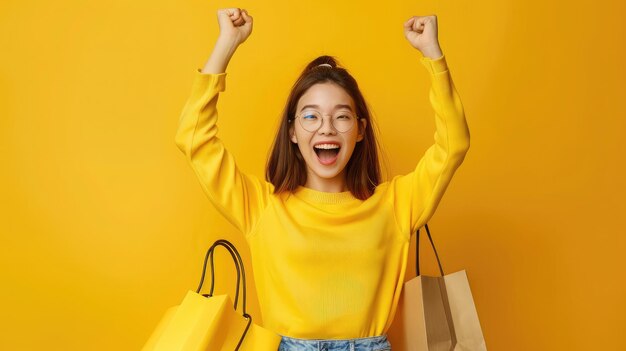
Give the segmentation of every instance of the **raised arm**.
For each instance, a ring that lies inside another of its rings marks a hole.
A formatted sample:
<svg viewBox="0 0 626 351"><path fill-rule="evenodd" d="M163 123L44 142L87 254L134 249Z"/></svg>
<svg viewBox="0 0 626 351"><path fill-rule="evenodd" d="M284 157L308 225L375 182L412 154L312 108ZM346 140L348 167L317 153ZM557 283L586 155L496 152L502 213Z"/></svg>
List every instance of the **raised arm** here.
<svg viewBox="0 0 626 351"><path fill-rule="evenodd" d="M470 147L470 135L461 100L453 82L445 57L441 51L437 39L437 24L435 16L412 17L405 24L405 34L412 45L420 50L424 55L419 61L427 69L431 83L429 99L435 113L435 125L434 144L428 148L414 170L409 174L396 177L390 182L394 193L394 207L398 221L403 231L409 231L410 236L432 217L454 174L463 161Z"/></svg>
<svg viewBox="0 0 626 351"><path fill-rule="evenodd" d="M215 74L224 73L227 66L235 51L251 34L253 23L253 17L248 15L246 9L231 8L217 10L217 16L220 29L220 33L213 51L201 72Z"/></svg>
<svg viewBox="0 0 626 351"><path fill-rule="evenodd" d="M216 106L220 92L225 91L226 68L237 47L246 39L250 32L252 18L238 9L217 10L221 31L220 36L207 62L202 70L198 69L195 75L191 93L182 111L175 140L178 147L185 155L209 199L220 212L247 237L267 203L268 194L271 194L270 184L254 176L243 173L238 168L233 157L225 148L222 142L217 136L218 129L217 124L218 115ZM230 35L225 34L224 25L230 31ZM232 29L239 23L240 30Z"/></svg>

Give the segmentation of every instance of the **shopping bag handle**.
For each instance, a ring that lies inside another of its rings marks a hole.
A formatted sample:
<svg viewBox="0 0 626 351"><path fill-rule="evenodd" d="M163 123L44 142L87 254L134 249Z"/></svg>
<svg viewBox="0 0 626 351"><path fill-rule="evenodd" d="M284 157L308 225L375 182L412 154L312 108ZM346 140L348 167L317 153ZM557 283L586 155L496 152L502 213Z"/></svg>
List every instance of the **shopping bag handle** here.
<svg viewBox="0 0 626 351"><path fill-rule="evenodd" d="M219 239L209 248L205 256L201 279L198 287L195 293L200 293L203 284L207 266L207 262L210 257L211 265L211 287L208 294L202 294L203 296L208 297L213 296L213 293L215 285L215 278L213 254L214 251L217 246L222 246L227 249L234 261L237 272L237 287L234 302L234 309L237 310L240 286L241 285L240 280L243 280L242 288L243 294L243 301L242 306L243 316L251 320L251 316L246 311L246 303L247 299L245 277L245 269L240 254L232 243L224 239Z"/></svg>
<svg viewBox="0 0 626 351"><path fill-rule="evenodd" d="M436 258L438 263L439 269L441 276L444 276L444 272L438 255L433 241L430 232L428 225L429 224L425 224L426 232L432 247L435 253ZM420 230L418 229L416 233L416 276L420 276L419 257L419 234Z"/></svg>
<svg viewBox="0 0 626 351"><path fill-rule="evenodd" d="M239 253L234 245L225 239L219 239L209 248L205 257L200 283L196 293L200 293L204 280L208 258L210 258L211 262L211 288L209 294L201 294L206 297L210 297L213 295L214 285L214 269L213 252L217 246L222 246L228 250L232 257L236 267L237 273L237 287L234 304L234 309L237 310L238 300L240 285L240 275L243 281L243 317L248 320L247 325L234 351L238 351L252 323L252 317L246 311L246 295L245 272L243 261Z"/></svg>

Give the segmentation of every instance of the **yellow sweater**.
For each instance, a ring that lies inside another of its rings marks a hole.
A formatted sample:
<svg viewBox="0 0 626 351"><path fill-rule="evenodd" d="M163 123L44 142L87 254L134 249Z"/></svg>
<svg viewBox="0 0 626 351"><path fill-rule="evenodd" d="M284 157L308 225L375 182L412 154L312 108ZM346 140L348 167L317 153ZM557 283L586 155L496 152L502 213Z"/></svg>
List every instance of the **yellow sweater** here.
<svg viewBox="0 0 626 351"><path fill-rule="evenodd" d="M411 235L431 218L456 170L462 163L469 148L469 132L460 98L454 86L444 55L436 60L421 56L420 62L426 67L431 79L430 101L435 112L436 129L433 145L429 147L413 171L380 184L369 199L362 201L352 196L350 192L330 193L316 191L302 186L290 194L274 195L272 183L238 170L235 160L217 136L217 104L219 93L225 90L225 73L205 74L197 70L191 93L182 112L175 140L178 147L185 155L210 201L245 237L250 249L263 326L285 336L308 339L318 338L331 339L368 337L386 333L395 313L404 278Z"/></svg>

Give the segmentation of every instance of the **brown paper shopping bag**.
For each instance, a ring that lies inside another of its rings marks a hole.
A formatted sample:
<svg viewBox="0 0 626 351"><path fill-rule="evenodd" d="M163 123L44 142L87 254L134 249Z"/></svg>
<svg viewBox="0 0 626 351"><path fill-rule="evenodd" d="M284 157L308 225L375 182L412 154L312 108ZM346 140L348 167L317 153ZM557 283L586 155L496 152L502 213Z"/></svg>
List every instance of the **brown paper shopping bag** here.
<svg viewBox="0 0 626 351"><path fill-rule="evenodd" d="M217 240L208 251L205 258L201 281L196 292L188 291L181 304L168 309L142 349L144 351L269 351L276 351L283 337L254 323L251 316L246 311L246 296L245 273L242 259L233 244L225 240ZM237 287L234 305L228 295L213 295L214 279L213 250L218 246L223 246L228 250L235 261L235 265L237 269ZM207 262L210 257L211 263L211 288L209 294L200 294L206 271ZM240 282L241 277L243 281L243 300L242 315L237 312Z"/></svg>
<svg viewBox="0 0 626 351"><path fill-rule="evenodd" d="M486 351L486 346L465 270L445 275L427 224L425 228L439 265L441 276L437 277L420 275L419 262L419 229L416 234L416 277L406 282L403 288L393 321L387 333L393 350L400 351Z"/></svg>

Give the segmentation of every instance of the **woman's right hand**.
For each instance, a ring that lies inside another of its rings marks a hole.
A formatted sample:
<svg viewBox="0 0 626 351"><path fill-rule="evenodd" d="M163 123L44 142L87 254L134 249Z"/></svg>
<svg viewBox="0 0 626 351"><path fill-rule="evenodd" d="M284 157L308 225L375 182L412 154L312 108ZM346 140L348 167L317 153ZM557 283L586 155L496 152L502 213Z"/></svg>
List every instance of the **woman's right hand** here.
<svg viewBox="0 0 626 351"><path fill-rule="evenodd" d="M219 38L238 46L246 40L251 35L253 18L247 13L247 10L238 8L227 8L223 9L218 9L217 14L220 31Z"/></svg>

